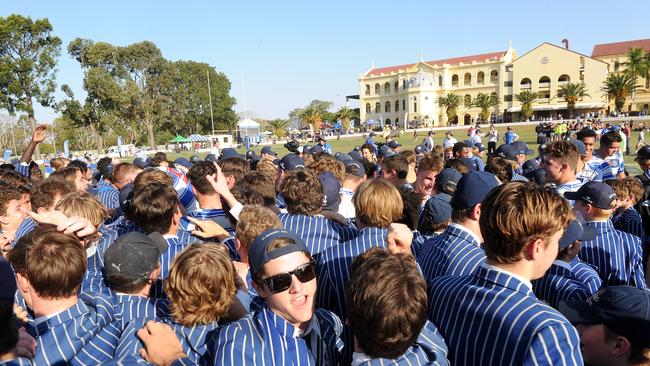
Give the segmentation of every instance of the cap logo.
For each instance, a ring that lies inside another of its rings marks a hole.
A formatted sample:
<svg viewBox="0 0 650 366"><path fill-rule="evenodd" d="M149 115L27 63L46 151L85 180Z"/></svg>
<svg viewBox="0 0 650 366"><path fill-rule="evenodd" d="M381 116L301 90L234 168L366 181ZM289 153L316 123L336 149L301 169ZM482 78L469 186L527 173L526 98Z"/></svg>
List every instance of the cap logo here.
<svg viewBox="0 0 650 366"><path fill-rule="evenodd" d="M116 263L111 263L111 266L114 268L119 272L121 272L121 268L120 268L122 264L121 262L118 266Z"/></svg>

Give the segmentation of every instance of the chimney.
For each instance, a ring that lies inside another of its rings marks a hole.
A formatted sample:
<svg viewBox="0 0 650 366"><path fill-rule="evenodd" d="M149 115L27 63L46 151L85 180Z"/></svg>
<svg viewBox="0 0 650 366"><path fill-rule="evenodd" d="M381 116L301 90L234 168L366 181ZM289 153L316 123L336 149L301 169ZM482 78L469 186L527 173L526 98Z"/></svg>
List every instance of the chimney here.
<svg viewBox="0 0 650 366"><path fill-rule="evenodd" d="M566 39L564 39L561 41L564 45L567 50L569 49L569 40L565 38Z"/></svg>

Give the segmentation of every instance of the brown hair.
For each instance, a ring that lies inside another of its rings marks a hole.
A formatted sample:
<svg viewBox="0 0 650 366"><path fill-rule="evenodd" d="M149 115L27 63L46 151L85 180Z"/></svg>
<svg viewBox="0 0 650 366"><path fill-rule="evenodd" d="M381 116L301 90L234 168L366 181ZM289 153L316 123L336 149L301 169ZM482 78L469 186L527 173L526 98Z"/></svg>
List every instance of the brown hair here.
<svg viewBox="0 0 650 366"><path fill-rule="evenodd" d="M213 162L201 161L196 163L189 169L187 173L187 177L192 185L196 190L199 193L203 195L212 195L216 194L216 192L208 181L206 177L217 173L217 169Z"/></svg>
<svg viewBox="0 0 650 366"><path fill-rule="evenodd" d="M242 182L237 182L230 191L238 202L245 206L250 205L265 205L265 201L263 196L257 191L252 189L246 184ZM227 205L227 203L224 203L224 209Z"/></svg>
<svg viewBox="0 0 650 366"><path fill-rule="evenodd" d="M364 182L358 187L353 199L357 220L367 227L373 227L386 228L392 223L401 219L403 211L403 204L402 199L397 189L390 183L382 179L372 179Z"/></svg>
<svg viewBox="0 0 650 366"><path fill-rule="evenodd" d="M232 176L236 182L240 180L247 174L250 172L250 167L249 163L245 159L238 157L230 157L218 161L218 164L221 169L223 174L226 178Z"/></svg>
<svg viewBox="0 0 650 366"><path fill-rule="evenodd" d="M432 151L430 152L433 156L444 157L446 150L443 145L436 145ZM450 146L449 151L453 151L453 147L452 149Z"/></svg>
<svg viewBox="0 0 650 366"><path fill-rule="evenodd" d="M0 180L7 183L12 184L18 187L25 186L29 186L29 181L19 173L12 170L0 171Z"/></svg>
<svg viewBox="0 0 650 366"><path fill-rule="evenodd" d="M399 179L406 179L408 172L408 161L403 155L397 154L384 159L382 162L382 171L387 172L395 172Z"/></svg>
<svg viewBox="0 0 650 366"><path fill-rule="evenodd" d="M418 164L417 168L417 172L429 172L433 171L438 172L442 171L444 167L444 162L443 158L437 155L434 155L430 153L426 153L422 158Z"/></svg>
<svg viewBox="0 0 650 366"><path fill-rule="evenodd" d="M391 254L385 249L374 248L355 258L351 265L346 295L350 327L364 353L373 358L382 358L395 359L404 353L415 342L426 322L427 302L426 284L412 255L403 253Z"/></svg>
<svg viewBox="0 0 650 366"><path fill-rule="evenodd" d="M132 201L132 215L136 224L147 233L156 232L163 234L167 234L172 224L173 215L180 210L180 204L175 190L171 187L158 184L151 184L136 192Z"/></svg>
<svg viewBox="0 0 650 366"><path fill-rule="evenodd" d="M22 195L19 190L15 187L6 187L1 189L0 190L0 216L6 215L7 211L7 206L10 200L22 201Z"/></svg>
<svg viewBox="0 0 650 366"><path fill-rule="evenodd" d="M49 225L38 227L18 240L15 247L8 253L8 258L17 273L19 273L28 279L38 296L48 299L63 299L77 295L86 271L87 261L85 251L77 238L56 231L54 227Z"/></svg>
<svg viewBox="0 0 650 366"><path fill-rule="evenodd" d="M76 187L77 172L82 172L78 167L64 167L66 168L59 169L53 172L48 178L50 180L56 180L66 182Z"/></svg>
<svg viewBox="0 0 650 366"><path fill-rule="evenodd" d="M504 183L512 181L513 172L512 167L508 161L503 158L499 157L494 157L490 159L485 167L485 171L494 174L500 182Z"/></svg>
<svg viewBox="0 0 650 366"><path fill-rule="evenodd" d="M282 228L282 225L275 213L266 207L258 205L253 205L249 206L245 206L240 212L236 227L236 236L239 240L242 246L248 251L254 239L266 230L272 228Z"/></svg>
<svg viewBox="0 0 650 366"><path fill-rule="evenodd" d="M74 191L63 196L56 206L56 209L68 216L78 216L89 220L97 229L109 215L108 210L97 199L86 192L78 192Z"/></svg>
<svg viewBox="0 0 650 366"><path fill-rule="evenodd" d="M561 230L565 230L569 222L574 216L569 203L553 191L528 182L510 182L499 186L490 191L482 203L479 222L484 241L484 248L488 260L498 263L513 263L520 260L522 250L529 243L537 239L547 240L551 236Z"/></svg>
<svg viewBox="0 0 650 366"><path fill-rule="evenodd" d="M575 143L569 141L561 140L549 143L544 150L544 156L547 156L561 164L567 163L574 173L577 168L577 164L580 157Z"/></svg>
<svg viewBox="0 0 650 366"><path fill-rule="evenodd" d="M619 132L611 130L601 136L600 141L601 146L604 146L608 148L613 144L611 143L618 142L618 143L622 142L622 139L619 133Z"/></svg>
<svg viewBox="0 0 650 366"><path fill-rule="evenodd" d="M280 188L281 193L285 201L287 210L291 214L300 214L308 216L312 216L321 212L324 197L323 188L321 183L313 172L300 169L296 169L287 172Z"/></svg>
<svg viewBox="0 0 650 366"><path fill-rule="evenodd" d="M447 168L451 168L457 170L459 173L464 174L468 172L469 168L466 163L462 160L457 158L453 158L447 160L444 167Z"/></svg>
<svg viewBox="0 0 650 366"><path fill-rule="evenodd" d="M30 197L31 207L32 211L36 212L38 208L51 209L57 196L63 197L63 196L76 190L74 186L67 182L46 179L33 190Z"/></svg>
<svg viewBox="0 0 650 366"><path fill-rule="evenodd" d="M135 194L147 186L151 184L158 184L173 187L173 179L167 173L155 168L151 168L143 171L138 174L135 178L133 184L133 190L134 194Z"/></svg>
<svg viewBox="0 0 650 366"><path fill-rule="evenodd" d="M225 246L213 243L194 243L185 248L174 260L170 268L169 276L164 283L164 290L170 301L170 314L177 323L190 327L201 324L209 324L218 320L225 315L233 302L236 293L235 280L236 272Z"/></svg>
<svg viewBox="0 0 650 366"><path fill-rule="evenodd" d="M151 166L155 167L160 165L162 162L166 162L168 161L167 158L166 153L162 152L156 152L151 160Z"/></svg>
<svg viewBox="0 0 650 366"><path fill-rule="evenodd" d="M271 206L275 205L276 195L275 186L275 182L274 177L269 176L269 175L259 171L253 171L243 176L242 183L246 184L247 187L258 192L263 196L264 200L264 204L267 206Z"/></svg>
<svg viewBox="0 0 650 366"><path fill-rule="evenodd" d="M114 166L109 179L111 183L116 184L126 184L125 179L126 175L131 174L137 171L140 171L141 169L135 165L130 163L121 163Z"/></svg>
<svg viewBox="0 0 650 366"><path fill-rule="evenodd" d="M629 177L622 180L622 181L629 191L629 195L633 196L635 204L641 200L644 196L645 192L643 184L637 179L633 177Z"/></svg>
<svg viewBox="0 0 650 366"><path fill-rule="evenodd" d="M405 150L398 153L403 156L407 159L407 160L409 164L415 164L416 162L417 161L415 152L411 150Z"/></svg>
<svg viewBox="0 0 650 366"><path fill-rule="evenodd" d="M345 178L345 165L332 156L326 153L319 153L314 155L314 161L307 165L306 164L307 168L315 174L315 176L319 176L325 172L331 172L339 181L341 185Z"/></svg>
<svg viewBox="0 0 650 366"><path fill-rule="evenodd" d="M258 162L256 167L256 171L260 172L268 176L274 180L277 173L277 168L270 159L263 159L262 160Z"/></svg>
<svg viewBox="0 0 650 366"><path fill-rule="evenodd" d="M70 162L70 160L66 158L61 157L57 157L50 160L50 166L56 171L61 169L67 166Z"/></svg>

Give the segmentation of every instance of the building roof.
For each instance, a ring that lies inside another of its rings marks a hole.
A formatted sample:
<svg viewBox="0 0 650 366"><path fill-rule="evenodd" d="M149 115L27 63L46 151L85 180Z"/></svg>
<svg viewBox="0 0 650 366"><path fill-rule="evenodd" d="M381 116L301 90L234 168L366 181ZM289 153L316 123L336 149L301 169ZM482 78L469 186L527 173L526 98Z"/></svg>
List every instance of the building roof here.
<svg viewBox="0 0 650 366"><path fill-rule="evenodd" d="M455 65L461 63L470 63L473 61L484 61L487 59L499 60L499 58L505 55L507 51L501 51L497 52L474 55L451 58L430 61L424 62L430 65L439 64L437 65L446 64ZM402 69L406 69L417 65L417 63L410 64L406 64L386 67L380 68L374 68L368 71L364 76L378 75L382 73L388 73Z"/></svg>
<svg viewBox="0 0 650 366"><path fill-rule="evenodd" d="M592 57L604 56L608 55L623 54L627 52L631 48L641 48L647 51L650 51L650 39L643 39L641 40L636 40L619 42L611 43L599 44L595 45L592 52Z"/></svg>

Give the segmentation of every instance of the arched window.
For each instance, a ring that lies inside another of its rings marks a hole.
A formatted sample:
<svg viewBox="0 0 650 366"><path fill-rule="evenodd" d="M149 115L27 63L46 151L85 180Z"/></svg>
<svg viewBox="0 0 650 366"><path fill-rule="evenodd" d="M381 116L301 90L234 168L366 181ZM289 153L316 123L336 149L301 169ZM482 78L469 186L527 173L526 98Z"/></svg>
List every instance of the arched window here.
<svg viewBox="0 0 650 366"><path fill-rule="evenodd" d="M492 83L496 83L498 78L498 71L496 70L492 70L490 74L490 82Z"/></svg>
<svg viewBox="0 0 650 366"><path fill-rule="evenodd" d="M396 112L400 111L399 110L399 101L395 101L394 106L395 113Z"/></svg>
<svg viewBox="0 0 650 366"><path fill-rule="evenodd" d="M523 89L529 89L532 87L532 83L530 79L528 78L523 78L520 83L520 88Z"/></svg>
<svg viewBox="0 0 650 366"><path fill-rule="evenodd" d="M469 106L471 104L472 100L471 96L470 94L466 94L464 97L464 104L465 106Z"/></svg>
<svg viewBox="0 0 650 366"><path fill-rule="evenodd" d="M455 75L452 75L452 87L458 87L459 78L457 74L453 74Z"/></svg>
<svg viewBox="0 0 650 366"><path fill-rule="evenodd" d="M367 103L365 107L366 113L371 113L371 107L370 103Z"/></svg>
<svg viewBox="0 0 650 366"><path fill-rule="evenodd" d="M365 95L370 95L370 86L371 85L367 84L365 86Z"/></svg>
<svg viewBox="0 0 650 366"><path fill-rule="evenodd" d="M387 101L386 103L385 101L385 110L383 110L387 113L390 112L391 108L391 103Z"/></svg>
<svg viewBox="0 0 650 366"><path fill-rule="evenodd" d="M394 86L394 92L397 93L399 88L399 82L397 81L395 81Z"/></svg>
<svg viewBox="0 0 650 366"><path fill-rule="evenodd" d="M381 107L379 102L376 102L375 107L375 113L381 113Z"/></svg>
<svg viewBox="0 0 650 366"><path fill-rule="evenodd" d="M570 81L570 77L568 75L564 74L558 78L558 81L559 85L563 85L569 83Z"/></svg>
<svg viewBox="0 0 650 366"><path fill-rule="evenodd" d="M380 94L380 84L378 83L376 83L374 89L375 89L375 93L376 95Z"/></svg>
<svg viewBox="0 0 650 366"><path fill-rule="evenodd" d="M464 78L464 85L466 86L471 85L471 81L472 77L470 73L465 73Z"/></svg>
<svg viewBox="0 0 650 366"><path fill-rule="evenodd" d="M548 76L544 76L539 79L540 88L541 87L546 87L550 86L550 78Z"/></svg>
<svg viewBox="0 0 650 366"><path fill-rule="evenodd" d="M443 82L443 78L442 75L438 75L438 86L441 87L442 87Z"/></svg>
<svg viewBox="0 0 650 366"><path fill-rule="evenodd" d="M387 81L384 85L384 92L385 94L389 94L390 92L390 83L388 82Z"/></svg>
<svg viewBox="0 0 650 366"><path fill-rule="evenodd" d="M477 75L477 84L481 85L484 84L484 72L480 71L479 71Z"/></svg>

